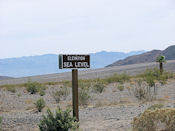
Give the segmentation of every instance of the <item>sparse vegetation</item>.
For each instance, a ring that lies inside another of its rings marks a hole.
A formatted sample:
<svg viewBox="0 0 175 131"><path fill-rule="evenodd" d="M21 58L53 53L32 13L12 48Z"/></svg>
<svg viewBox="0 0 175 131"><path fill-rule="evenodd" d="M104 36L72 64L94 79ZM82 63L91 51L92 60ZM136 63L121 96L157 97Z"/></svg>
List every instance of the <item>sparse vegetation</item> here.
<svg viewBox="0 0 175 131"><path fill-rule="evenodd" d="M45 106L45 102L43 98L42 98L38 100L37 100L35 104L38 111L39 112L43 111L42 110Z"/></svg>
<svg viewBox="0 0 175 131"><path fill-rule="evenodd" d="M171 109L161 108L162 109L155 108L155 110L151 109L151 110L149 109L145 111L137 117L134 118L132 123L133 127L133 131L155 131L159 130L170 131L174 131L175 129L175 108Z"/></svg>
<svg viewBox="0 0 175 131"><path fill-rule="evenodd" d="M44 96L45 95L45 91L44 90L40 90L39 92L40 96Z"/></svg>
<svg viewBox="0 0 175 131"><path fill-rule="evenodd" d="M150 101L154 99L155 98L156 90L155 90L153 94L151 88L148 83L148 85L145 84L143 79L140 78L135 80L135 84L133 90L135 97L139 99L139 100L143 100Z"/></svg>
<svg viewBox="0 0 175 131"><path fill-rule="evenodd" d="M76 131L78 127L78 123L75 121L76 119L70 115L71 110L69 109L65 109L67 110L63 111L58 107L55 113L55 114L50 111L50 109L47 110L47 116L43 116L40 122L39 127L40 131L67 131L71 130Z"/></svg>
<svg viewBox="0 0 175 131"><path fill-rule="evenodd" d="M113 76L102 79L109 84L110 83L118 82L123 83L126 81L128 81L130 78L130 76L124 73L122 74L114 74Z"/></svg>
<svg viewBox="0 0 175 131"><path fill-rule="evenodd" d="M161 83L161 82L166 83L166 82L169 78L173 78L173 74L168 72L163 72L162 75L161 75L159 70L156 68L152 69L149 69L145 70L145 72L136 76L138 78L142 78L147 82L150 87L153 87L155 85L155 81L157 81Z"/></svg>
<svg viewBox="0 0 175 131"><path fill-rule="evenodd" d="M7 86L7 90L13 93L17 92L16 91L16 88L14 87L9 86L8 88Z"/></svg>
<svg viewBox="0 0 175 131"><path fill-rule="evenodd" d="M88 105L88 102L90 98L89 94L88 89L80 89L79 92L79 104L85 107Z"/></svg>
<svg viewBox="0 0 175 131"><path fill-rule="evenodd" d="M120 84L117 86L118 90L123 91L124 89L124 85L122 84Z"/></svg>
<svg viewBox="0 0 175 131"><path fill-rule="evenodd" d="M147 109L152 111L163 108L163 104L159 104L151 105L155 102L163 101L166 107L172 107L175 105L170 104L171 100L174 100L173 93L174 80L168 80L170 78L174 78L174 75L172 73L168 73L164 71L161 76L159 69L150 69L139 75L134 76L130 76L126 74L116 74L112 76L104 78L92 79L87 79L79 80L79 102L80 106L85 107L90 106L86 110L86 113L89 113L89 110L96 110L92 112L94 113L99 112L99 116L104 114L105 119L116 119L114 118L121 119L116 115L111 116L111 111L115 111L115 105L120 106L119 110L127 109L126 115L121 113L121 114L125 120L128 117L135 116L138 114L137 109L142 109L148 106L143 102L148 101L151 106ZM43 105L41 100L37 103L37 98L46 94L44 98L48 99L50 109L55 109L56 105L54 100L49 96L53 94L56 101L61 103L58 104L64 108L68 106L72 108L72 102L71 97L69 100L71 88L71 81L63 81L61 82L54 82L44 83L30 82L29 87L33 84L35 86L34 91L37 95L30 95L25 88L27 88L29 82L24 84L23 84L22 88L18 90L18 89L22 84L18 87L17 85L8 85L2 86L0 97L0 105L1 103L0 109L4 114L7 113L13 109L15 111L22 107L20 111L24 111L28 113L27 115L35 115L34 117L40 116L42 113L36 115L29 112L34 109L39 111L43 111ZM17 92L16 94L10 93L7 90L12 88L13 86ZM7 120L11 118L6 118L3 122L3 128L7 126ZM154 91L154 87L158 86L155 89L159 90L159 96ZM166 84L167 79L169 82L166 89L166 85L161 87L161 84ZM149 102L155 98L158 98L157 101ZM139 108L137 101L134 97L138 98L139 102ZM33 116L27 116L32 120L33 120ZM54 117L56 121L56 115L57 114L53 113ZM108 110L109 114L103 111L104 110ZM173 94L168 94L170 90ZM49 128L55 124L51 124ZM9 95L12 98L8 99ZM118 92L124 90L124 92ZM100 94L94 94L98 92ZM8 102L4 102L5 99ZM17 99L17 105L15 102ZM99 106L101 108L95 108ZM84 116L90 116L88 114ZM49 87L47 90L47 85ZM8 104L10 102L13 104ZM84 111L85 109L80 109ZM96 120L100 119L98 117ZM44 131L44 126L42 128ZM128 114L132 114L131 116ZM28 124L26 127L28 128ZM91 115L97 115L93 114Z"/></svg>
<svg viewBox="0 0 175 131"><path fill-rule="evenodd" d="M0 131L2 131L2 117L0 115Z"/></svg>
<svg viewBox="0 0 175 131"><path fill-rule="evenodd" d="M105 86L106 85L101 82L97 82L93 85L93 89L95 93L102 93L105 87Z"/></svg>
<svg viewBox="0 0 175 131"><path fill-rule="evenodd" d="M153 105L148 108L149 110L153 110L163 108L163 104L155 104Z"/></svg>
<svg viewBox="0 0 175 131"><path fill-rule="evenodd" d="M34 93L38 92L38 88L36 88L40 86L40 84L36 82L29 82L25 84L26 88L26 90L32 94L36 94Z"/></svg>
<svg viewBox="0 0 175 131"><path fill-rule="evenodd" d="M135 79L135 83L134 86L135 86L133 90L134 91L134 95L140 100L144 100L149 101L155 99L158 92L157 90L158 90L156 83L157 82L158 84L158 82L162 84L166 84L166 83L169 78L173 78L173 74L172 73L164 72L163 71L162 76L160 73L158 69L156 68L152 69L149 69L145 70L145 72L141 74L135 76L137 77L133 78Z"/></svg>
<svg viewBox="0 0 175 131"><path fill-rule="evenodd" d="M43 95L45 93L43 93L47 88L47 86L41 84L41 83L36 82L32 82L28 81L30 82L24 84L24 85L26 88L26 90L32 94L34 94L38 92L41 92L39 93Z"/></svg>
<svg viewBox="0 0 175 131"><path fill-rule="evenodd" d="M57 90L57 91L53 93L53 96L57 103L59 103L61 99L65 100L69 94L69 92L68 87L64 87L66 86L62 87L61 85L60 90Z"/></svg>

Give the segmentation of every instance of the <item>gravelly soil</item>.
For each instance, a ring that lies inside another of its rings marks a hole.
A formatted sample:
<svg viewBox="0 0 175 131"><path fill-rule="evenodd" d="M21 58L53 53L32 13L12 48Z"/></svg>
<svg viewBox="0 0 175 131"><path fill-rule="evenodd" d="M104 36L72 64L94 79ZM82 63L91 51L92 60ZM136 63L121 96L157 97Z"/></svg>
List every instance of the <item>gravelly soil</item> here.
<svg viewBox="0 0 175 131"><path fill-rule="evenodd" d="M125 87L125 91L120 91L116 89L115 84L111 84L106 87L104 92L98 94L91 92L91 99L89 102L89 106L85 108L81 107L80 110L80 128L84 131L114 131L126 131L131 129L131 122L134 117L141 113L150 106L155 103L162 103L166 107L171 107L175 108L175 80L171 80L167 84L163 86L159 86L157 98L155 101L143 103L139 102ZM40 98L39 94L32 95L26 92L24 88L19 88L16 93L12 93L3 89L0 89L0 114L3 118L3 130L12 131L38 131L38 127L37 125L42 115L46 113L46 107L42 113L38 113L33 103ZM54 110L59 105L64 109L67 105L71 103L71 93L65 101L61 101L58 105L55 101L52 96L51 92L59 87L57 86L55 87L51 86L46 90L46 95L42 96L45 100L47 106ZM127 87L127 84L124 86ZM19 93L21 94L19 97Z"/></svg>
<svg viewBox="0 0 175 131"><path fill-rule="evenodd" d="M133 94L127 87L131 86L128 82L124 84L125 88L124 91L119 91L116 87L117 83L109 84L101 94L99 93L90 92L91 99L89 100L89 104L87 108L81 107L80 110L80 128L84 131L127 131L131 129L131 122L134 117L141 113L147 108L155 103L162 103L166 107L170 107L175 108L175 79L168 81L168 83L162 86L158 83L158 93L156 96L156 100L149 102L140 102ZM42 115L46 113L47 107L40 113L37 112L34 104L38 99L42 97L46 101L46 105L54 111L58 105L59 106L64 109L66 107L71 105L71 88L68 89L70 93L68 97L64 100L63 100L58 104L53 97L53 93L62 85L56 85L54 86L49 86L44 96L37 94L32 95L28 93L24 87L17 88L15 93L8 91L3 88L0 88L0 114L3 118L3 130L8 131L39 131L38 126L37 126ZM114 67L110 68L87 71L80 72L80 78L86 78L105 77L117 72L126 72L130 74L138 73L142 71L146 68L151 65L151 69L152 68L158 65L152 62L153 65L149 64L147 65L145 64L120 67ZM52 79L58 81L66 78L66 80L70 79L70 73L65 73L63 74L59 74L42 76L30 77L34 80L45 82L52 81ZM9 84L26 82L28 78L21 78L17 79L11 80L6 80L0 81L0 84ZM175 71L175 61L171 61L165 66L167 70Z"/></svg>

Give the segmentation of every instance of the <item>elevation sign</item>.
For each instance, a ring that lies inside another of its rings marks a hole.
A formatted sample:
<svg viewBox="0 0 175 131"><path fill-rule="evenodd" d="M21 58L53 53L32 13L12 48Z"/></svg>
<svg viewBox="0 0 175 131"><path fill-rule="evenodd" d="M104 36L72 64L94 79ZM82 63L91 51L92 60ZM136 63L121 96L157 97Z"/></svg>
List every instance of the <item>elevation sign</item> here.
<svg viewBox="0 0 175 131"><path fill-rule="evenodd" d="M59 56L59 67L60 69L64 69L68 68L70 69L85 68L90 68L90 55L80 55L82 54L74 55L75 54L71 55L62 54L60 55Z"/></svg>

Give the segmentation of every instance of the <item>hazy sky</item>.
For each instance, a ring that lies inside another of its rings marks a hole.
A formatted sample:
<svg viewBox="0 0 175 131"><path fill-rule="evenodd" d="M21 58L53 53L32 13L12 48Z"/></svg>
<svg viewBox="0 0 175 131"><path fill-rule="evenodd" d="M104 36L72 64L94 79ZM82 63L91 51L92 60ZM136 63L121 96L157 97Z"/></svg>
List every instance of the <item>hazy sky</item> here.
<svg viewBox="0 0 175 131"><path fill-rule="evenodd" d="M0 58L14 57L36 55L50 53L90 53L103 50L110 51L121 51L126 52L136 50L142 50L163 49L170 45L175 45L175 0L0 0Z"/></svg>

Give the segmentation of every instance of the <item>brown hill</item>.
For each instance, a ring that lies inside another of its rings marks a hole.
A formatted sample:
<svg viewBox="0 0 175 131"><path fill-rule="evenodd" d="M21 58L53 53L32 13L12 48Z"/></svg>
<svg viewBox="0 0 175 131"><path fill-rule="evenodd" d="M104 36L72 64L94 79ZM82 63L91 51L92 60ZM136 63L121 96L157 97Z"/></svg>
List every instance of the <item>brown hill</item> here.
<svg viewBox="0 0 175 131"><path fill-rule="evenodd" d="M168 60L175 60L175 45L171 45L173 46L170 46L164 50L163 51L159 50L154 50L138 55L130 56L122 60L117 61L107 66L107 67L116 66L124 65L135 64L148 62L152 62L156 61L156 57L160 55L164 55L167 61Z"/></svg>

